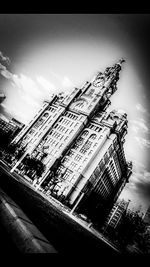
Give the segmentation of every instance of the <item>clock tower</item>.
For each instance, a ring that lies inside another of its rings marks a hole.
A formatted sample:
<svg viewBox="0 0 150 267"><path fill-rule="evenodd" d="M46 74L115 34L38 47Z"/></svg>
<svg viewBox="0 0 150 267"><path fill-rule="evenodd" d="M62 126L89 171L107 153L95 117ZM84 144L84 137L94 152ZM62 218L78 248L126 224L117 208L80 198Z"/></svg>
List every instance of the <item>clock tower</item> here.
<svg viewBox="0 0 150 267"><path fill-rule="evenodd" d="M107 106L109 99L113 93L117 90L117 85L116 87L117 82L119 79L119 71L120 73L122 63L126 60L122 59L117 63L115 64L111 67L107 67L103 73L102 72L98 72L96 76L90 81L92 82L86 82L82 89L82 92L78 98L74 100L74 102L70 105L70 109L77 112L82 113L85 115L90 116L94 112L101 107L102 107L103 110L105 106Z"/></svg>

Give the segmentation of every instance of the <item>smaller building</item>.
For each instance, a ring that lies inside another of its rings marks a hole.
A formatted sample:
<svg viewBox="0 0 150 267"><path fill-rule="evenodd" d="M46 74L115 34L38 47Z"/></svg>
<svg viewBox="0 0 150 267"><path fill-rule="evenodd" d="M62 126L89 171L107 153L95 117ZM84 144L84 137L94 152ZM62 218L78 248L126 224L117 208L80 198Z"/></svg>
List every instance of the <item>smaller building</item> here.
<svg viewBox="0 0 150 267"><path fill-rule="evenodd" d="M0 93L0 104L5 100L6 96L2 93Z"/></svg>
<svg viewBox="0 0 150 267"><path fill-rule="evenodd" d="M11 121L17 126L19 126L17 127L21 130L25 125L16 119L14 118L12 118Z"/></svg>
<svg viewBox="0 0 150 267"><path fill-rule="evenodd" d="M150 226L150 207L149 207L146 212L143 219L145 223L149 224Z"/></svg>
<svg viewBox="0 0 150 267"><path fill-rule="evenodd" d="M108 230L109 227L109 229L113 229L117 228L117 227L121 221L123 215L127 210L130 200L126 201L123 199L118 201L114 204L114 205L107 219L104 227L104 231Z"/></svg>
<svg viewBox="0 0 150 267"><path fill-rule="evenodd" d="M0 117L0 128L4 133L8 133L10 134L12 138L14 138L24 126L24 124L20 123L20 122L13 118L12 120L5 120L4 118Z"/></svg>

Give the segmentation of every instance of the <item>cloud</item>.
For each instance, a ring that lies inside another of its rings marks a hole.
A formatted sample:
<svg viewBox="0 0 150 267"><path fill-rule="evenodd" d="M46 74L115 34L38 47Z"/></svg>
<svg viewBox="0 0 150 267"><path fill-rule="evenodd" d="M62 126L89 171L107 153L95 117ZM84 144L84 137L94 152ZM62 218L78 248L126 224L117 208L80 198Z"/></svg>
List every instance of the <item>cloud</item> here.
<svg viewBox="0 0 150 267"><path fill-rule="evenodd" d="M4 121L8 122L10 121L6 118L7 117L2 114L0 114L0 116Z"/></svg>
<svg viewBox="0 0 150 267"><path fill-rule="evenodd" d="M0 63L0 72L2 76L11 81L13 85L19 92L20 97L27 103L31 105L33 106L31 107L37 107L38 103L42 101L40 100L44 100L43 88L48 89L48 81L46 84L46 80L43 79L45 78L40 77L39 81L42 83L43 87L42 90L39 86L36 81L35 81L29 77L23 74L17 75L10 72L4 65ZM53 85L49 83L49 85L50 85L52 86ZM53 87L54 89L54 86Z"/></svg>
<svg viewBox="0 0 150 267"><path fill-rule="evenodd" d="M139 146L143 149L144 148L150 148L150 140L145 139L141 137L135 136L134 138L137 142Z"/></svg>
<svg viewBox="0 0 150 267"><path fill-rule="evenodd" d="M144 168L139 169L134 163L133 172L129 180L129 182L126 186L126 189L136 193L139 197L140 198L145 200L149 202L150 204L150 172L148 171Z"/></svg>
<svg viewBox="0 0 150 267"><path fill-rule="evenodd" d="M39 84L41 87L42 85L42 90L43 88L45 93L45 91L50 94L51 93L56 90L55 85L42 76L38 76L37 75L36 80Z"/></svg>
<svg viewBox="0 0 150 267"><path fill-rule="evenodd" d="M7 79L13 79L13 77L12 73L8 71L4 65L0 63L0 72L2 76L3 76Z"/></svg>
<svg viewBox="0 0 150 267"><path fill-rule="evenodd" d="M66 76L65 75L62 81L62 86L64 87L68 87L66 88L74 86L71 80Z"/></svg>
<svg viewBox="0 0 150 267"><path fill-rule="evenodd" d="M136 109L139 111L143 113L147 112L147 111L139 102L136 106Z"/></svg>
<svg viewBox="0 0 150 267"><path fill-rule="evenodd" d="M148 128L144 119L140 118L139 120L130 120L131 125L131 129L135 132L138 133L136 132L142 131L142 133L145 132L143 133L148 133L149 132L149 128Z"/></svg>
<svg viewBox="0 0 150 267"><path fill-rule="evenodd" d="M149 172L145 170L144 169L143 173L136 173L135 171L133 178L132 177L132 182L134 186L134 190L144 197L145 198L149 199L150 201L150 172Z"/></svg>
<svg viewBox="0 0 150 267"><path fill-rule="evenodd" d="M5 62L9 65L10 63L10 61L9 57L4 56L2 52L0 50L0 59Z"/></svg>
<svg viewBox="0 0 150 267"><path fill-rule="evenodd" d="M59 82L60 84L60 89L56 89L55 85L48 80L44 77L40 75L41 76L36 76L35 79L21 73L22 74L14 74L10 71L7 69L8 68L1 63L0 64L0 74L8 80L9 80L13 87L13 90L15 90L16 96L17 99L18 97L18 103L16 100L16 107L17 107L13 113L15 112L14 116L20 114L19 117L21 114L21 110L23 113L26 108L26 116L27 118L27 113L30 118L31 118L31 114L33 110L35 111L41 104L45 99L49 99L51 94L57 94L63 91L64 91L69 94L69 88L73 86L74 86L72 82L69 78L68 76L61 77L61 76L56 73L52 72L50 72ZM0 55L3 60L8 62L8 58L3 56L1 52ZM24 120L24 116L22 113L22 117ZM61 88L62 86L63 88L62 90Z"/></svg>
<svg viewBox="0 0 150 267"><path fill-rule="evenodd" d="M28 105L30 105L33 109L33 107L36 108L41 106L33 99L29 96L27 95L22 95L21 97L24 102Z"/></svg>

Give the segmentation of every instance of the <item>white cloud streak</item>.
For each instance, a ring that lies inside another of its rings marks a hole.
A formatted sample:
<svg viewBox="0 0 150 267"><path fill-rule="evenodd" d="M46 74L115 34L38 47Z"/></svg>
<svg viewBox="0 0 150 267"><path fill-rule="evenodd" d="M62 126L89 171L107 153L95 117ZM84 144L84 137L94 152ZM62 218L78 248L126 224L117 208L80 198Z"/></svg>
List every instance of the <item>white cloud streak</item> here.
<svg viewBox="0 0 150 267"><path fill-rule="evenodd" d="M55 93L56 94L57 94L63 91L67 92L69 88L74 86L70 79L66 76L62 77L53 72L52 71L52 75L56 77L59 81L60 85L60 88L62 85L63 89L56 89L55 85L48 80L44 77L40 75L41 76L36 76L34 80L30 78L30 77L23 74L22 73L18 75L11 73L4 65L0 63L0 74L11 82L13 86L18 94L18 95L19 100L17 101L22 103L18 103L18 109L14 110L16 115L21 114L21 109L22 111L25 105L27 112L26 116L31 116L32 111L35 110L40 107L41 103L46 99L48 100L51 94ZM26 118L22 114L23 119ZM7 57L3 59L7 60Z"/></svg>
<svg viewBox="0 0 150 267"><path fill-rule="evenodd" d="M147 112L147 110L139 103L137 103L136 108L137 110L143 113Z"/></svg>
<svg viewBox="0 0 150 267"><path fill-rule="evenodd" d="M65 75L62 81L62 86L64 87L68 87L66 88L70 87L74 86L74 85L70 79L66 76Z"/></svg>
<svg viewBox="0 0 150 267"><path fill-rule="evenodd" d="M142 131L142 133L145 132L143 133L148 133L149 131L149 129L146 124L145 120L141 118L142 119L136 120L130 120L131 125L131 129L135 132L138 133L136 132Z"/></svg>
<svg viewBox="0 0 150 267"><path fill-rule="evenodd" d="M136 136L134 137L138 144L142 149L145 148L150 148L150 140L145 139L141 137Z"/></svg>

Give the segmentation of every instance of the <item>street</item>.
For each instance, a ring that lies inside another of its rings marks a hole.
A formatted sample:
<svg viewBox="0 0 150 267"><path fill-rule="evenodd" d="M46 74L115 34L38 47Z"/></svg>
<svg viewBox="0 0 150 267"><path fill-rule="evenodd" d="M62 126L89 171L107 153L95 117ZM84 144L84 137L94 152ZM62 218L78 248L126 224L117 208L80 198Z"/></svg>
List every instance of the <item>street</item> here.
<svg viewBox="0 0 150 267"><path fill-rule="evenodd" d="M1 166L0 169L0 187L15 201L43 234L53 245L59 253L75 253L73 252L82 253L98 253L102 254L104 253L113 254L117 254L118 252L105 242L99 238L93 235L93 234L67 214L66 214L60 209L59 209L40 194L35 191L20 179L19 182L19 176L13 173L13 176Z"/></svg>

